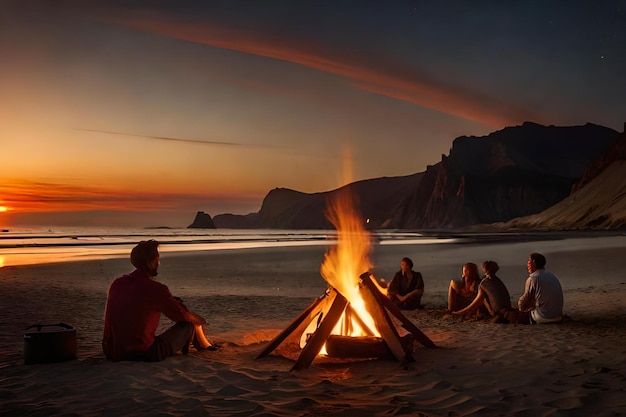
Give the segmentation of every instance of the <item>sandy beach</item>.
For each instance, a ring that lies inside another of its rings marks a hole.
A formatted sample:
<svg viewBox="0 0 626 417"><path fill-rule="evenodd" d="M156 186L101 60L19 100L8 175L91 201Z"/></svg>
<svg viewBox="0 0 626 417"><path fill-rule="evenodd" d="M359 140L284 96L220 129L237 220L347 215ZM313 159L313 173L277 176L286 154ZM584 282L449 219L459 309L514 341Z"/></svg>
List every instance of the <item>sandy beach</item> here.
<svg viewBox="0 0 626 417"><path fill-rule="evenodd" d="M110 362L105 359L100 347L106 292L113 279L133 269L127 259L0 267L0 416L45 415L133 415L290 416L391 416L402 415L445 416L611 416L626 415L626 235L553 240L421 245L375 245L371 257L375 277L390 280L404 255L412 258L425 280L424 310L405 313L439 348L433 349L418 347L414 353L415 361L405 365L391 360L352 362L315 361L308 369L290 372L293 360L273 355L259 360L255 358L268 342L328 287L318 272L326 248L322 246L270 248L168 254L162 258L159 280L167 284L174 295L181 296L189 307L208 319L206 333L224 346L218 352L192 352L157 363ZM523 291L527 255L536 250L547 256L547 269L558 275L565 292L565 322L553 325L516 325L494 324L489 321L465 321L445 315L447 287L450 279L459 279L463 263L496 260L514 303ZM78 359L60 363L24 365L24 329L34 323L69 323L77 328ZM163 319L162 328L172 324Z"/></svg>

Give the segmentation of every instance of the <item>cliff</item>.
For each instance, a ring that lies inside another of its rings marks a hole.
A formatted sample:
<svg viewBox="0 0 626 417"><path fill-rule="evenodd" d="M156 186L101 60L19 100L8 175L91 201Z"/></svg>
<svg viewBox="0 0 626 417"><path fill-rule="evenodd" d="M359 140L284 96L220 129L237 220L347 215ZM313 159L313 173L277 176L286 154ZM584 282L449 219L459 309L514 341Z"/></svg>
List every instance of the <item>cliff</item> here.
<svg viewBox="0 0 626 417"><path fill-rule="evenodd" d="M626 229L626 163L626 133L622 133L610 148L587 168L580 181L575 184L570 195L553 206L537 214L512 220L500 226L509 229L576 230L605 230Z"/></svg>
<svg viewBox="0 0 626 417"><path fill-rule="evenodd" d="M583 174L587 166L613 143L617 135L614 130L590 124L584 126L566 127L543 126L528 122L520 126L507 128L483 137L462 137L455 139L449 156L442 156L441 162L427 169L423 180L398 208L396 222L403 228L427 229L463 227L468 225L500 222L542 211L568 196L573 185Z"/></svg>
<svg viewBox="0 0 626 417"><path fill-rule="evenodd" d="M560 202L538 214L517 218L505 223L499 227L509 230L514 229L553 230L609 230L626 229L626 180L626 160L614 162L587 184Z"/></svg>
<svg viewBox="0 0 626 417"><path fill-rule="evenodd" d="M254 213L244 216L238 216L230 214L215 216L214 221L219 228L273 228L296 229L327 229L332 227L325 215L327 200L335 194L348 189L353 195L357 209L364 219L369 219L369 228L381 228L396 227L393 223L393 211L409 192L418 185L423 174L419 173L407 176L387 177L359 181L332 191L308 194L284 188L275 188L267 194L258 213Z"/></svg>
<svg viewBox="0 0 626 417"><path fill-rule="evenodd" d="M272 189L266 196L259 212L245 216L217 215L214 220L219 227L306 229L322 229L332 227L325 216L327 199L340 190L347 188L353 193L359 211L370 228L436 229L465 227L470 225L503 222L519 217L538 213L566 198L585 174L587 167L614 144L619 134L614 130L593 124L568 127L544 126L527 122L521 126L509 127L483 137L463 136L454 140L449 155L442 155L441 161L429 167L423 172L401 177L386 177L355 182L337 190L310 194L283 188Z"/></svg>
<svg viewBox="0 0 626 417"><path fill-rule="evenodd" d="M626 160L626 125L625 128L625 132L621 133L611 147L600 157L593 162L585 171L581 179L573 186L572 193L582 188L603 172L606 168L614 162Z"/></svg>

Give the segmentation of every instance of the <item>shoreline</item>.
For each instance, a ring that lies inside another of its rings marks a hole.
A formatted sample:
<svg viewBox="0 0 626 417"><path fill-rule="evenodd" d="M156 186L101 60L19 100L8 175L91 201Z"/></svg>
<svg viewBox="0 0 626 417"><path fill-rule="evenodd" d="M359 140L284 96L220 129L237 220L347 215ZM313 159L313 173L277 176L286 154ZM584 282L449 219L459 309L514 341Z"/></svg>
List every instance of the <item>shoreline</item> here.
<svg viewBox="0 0 626 417"><path fill-rule="evenodd" d="M80 235L79 239L69 233L59 236L31 236L26 238L19 236L0 237L0 267L21 266L51 263L91 261L125 258L136 242L152 238L159 239L161 252L171 254L177 253L186 254L202 253L210 251L235 250L305 246L331 246L337 241L321 234L327 232L333 234L335 230L323 231L280 230L262 237L239 239L231 239L239 234L220 234L229 237L221 240L210 234L204 235L194 232L190 234L191 240L181 240L179 235L164 236L156 235L102 235L92 234ZM556 231L552 232L540 231L527 232L511 231L498 232L488 231L471 231L461 229L457 230L383 230L371 231L373 246L391 245L396 246L443 244L456 244L460 245L550 241L569 239L589 239L626 236L626 231ZM244 236L249 236L257 231L245 229L240 232ZM59 239L51 244L45 241ZM17 241L8 245L6 241Z"/></svg>

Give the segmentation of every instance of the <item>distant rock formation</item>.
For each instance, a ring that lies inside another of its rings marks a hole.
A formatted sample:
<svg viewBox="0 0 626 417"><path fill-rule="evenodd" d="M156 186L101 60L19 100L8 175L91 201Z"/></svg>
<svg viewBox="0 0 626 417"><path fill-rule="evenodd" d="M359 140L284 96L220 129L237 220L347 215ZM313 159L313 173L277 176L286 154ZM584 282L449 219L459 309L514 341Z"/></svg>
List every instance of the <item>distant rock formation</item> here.
<svg viewBox="0 0 626 417"><path fill-rule="evenodd" d="M614 162L587 184L562 201L538 214L514 219L498 227L505 229L562 230L609 230L626 229L626 181L626 160Z"/></svg>
<svg viewBox="0 0 626 417"><path fill-rule="evenodd" d="M277 188L270 191L266 196L259 212L241 216L229 214L215 216L214 221L219 228L271 228L294 229L328 229L333 227L326 217L327 200L339 192L349 190L353 196L356 207L370 228L385 228L396 227L392 223L393 212L392 208L397 206L411 190L415 188L419 183L423 174L419 173L407 176L393 177L385 177L355 182L332 191L309 194L285 188Z"/></svg>
<svg viewBox="0 0 626 417"><path fill-rule="evenodd" d="M259 213L252 213L245 215L237 215L229 213L224 214L219 214L214 217L213 220L217 228L224 229L254 229L263 228L259 220Z"/></svg>
<svg viewBox="0 0 626 417"><path fill-rule="evenodd" d="M626 160L626 131L618 135L617 139L609 149L599 158L594 161L585 171L581 179L573 186L572 193L582 188L596 177L615 161Z"/></svg>
<svg viewBox="0 0 626 417"><path fill-rule="evenodd" d="M202 211L198 211L194 220L192 224L187 227L190 228L211 229L215 229L216 227L210 215Z"/></svg>
<svg viewBox="0 0 626 417"><path fill-rule="evenodd" d="M325 215L327 199L341 190L349 189L355 197L357 208L370 228L437 229L458 228L476 224L490 224L540 212L567 197L574 184L581 179L587 166L609 148L619 134L615 130L591 124L569 127L544 126L528 122L521 126L509 127L482 137L460 137L454 140L449 156L443 155L441 161L431 166L424 172L402 177L386 177L355 182L337 190L310 194L283 188L272 189L265 198L260 211L246 216L216 215L216 225L228 224L232 228L325 229L332 227Z"/></svg>
<svg viewBox="0 0 626 417"><path fill-rule="evenodd" d="M591 162L610 147L618 133L611 129L591 124L583 126L567 127L544 126L527 122L521 126L509 127L483 137L460 137L454 140L449 156L442 156L441 162L428 168L421 183L397 210L396 222L401 228L428 229L456 228L470 225L500 222L542 211L565 198Z"/></svg>
<svg viewBox="0 0 626 417"><path fill-rule="evenodd" d="M581 179L573 188L571 195L553 206L537 214L515 219L498 226L507 229L578 230L607 230L626 229L626 163L626 133L621 133L611 148L591 164Z"/></svg>

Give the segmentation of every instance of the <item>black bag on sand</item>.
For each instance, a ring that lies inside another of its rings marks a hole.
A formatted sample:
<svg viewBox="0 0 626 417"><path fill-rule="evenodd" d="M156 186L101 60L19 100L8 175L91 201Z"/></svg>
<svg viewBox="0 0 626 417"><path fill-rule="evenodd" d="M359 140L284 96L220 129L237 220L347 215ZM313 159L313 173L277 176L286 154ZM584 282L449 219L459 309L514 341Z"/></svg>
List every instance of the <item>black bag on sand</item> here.
<svg viewBox="0 0 626 417"><path fill-rule="evenodd" d="M24 338L24 363L29 364L59 362L75 359L77 354L76 335L76 331L73 326L63 323L50 325L42 324L35 324L25 329Z"/></svg>

